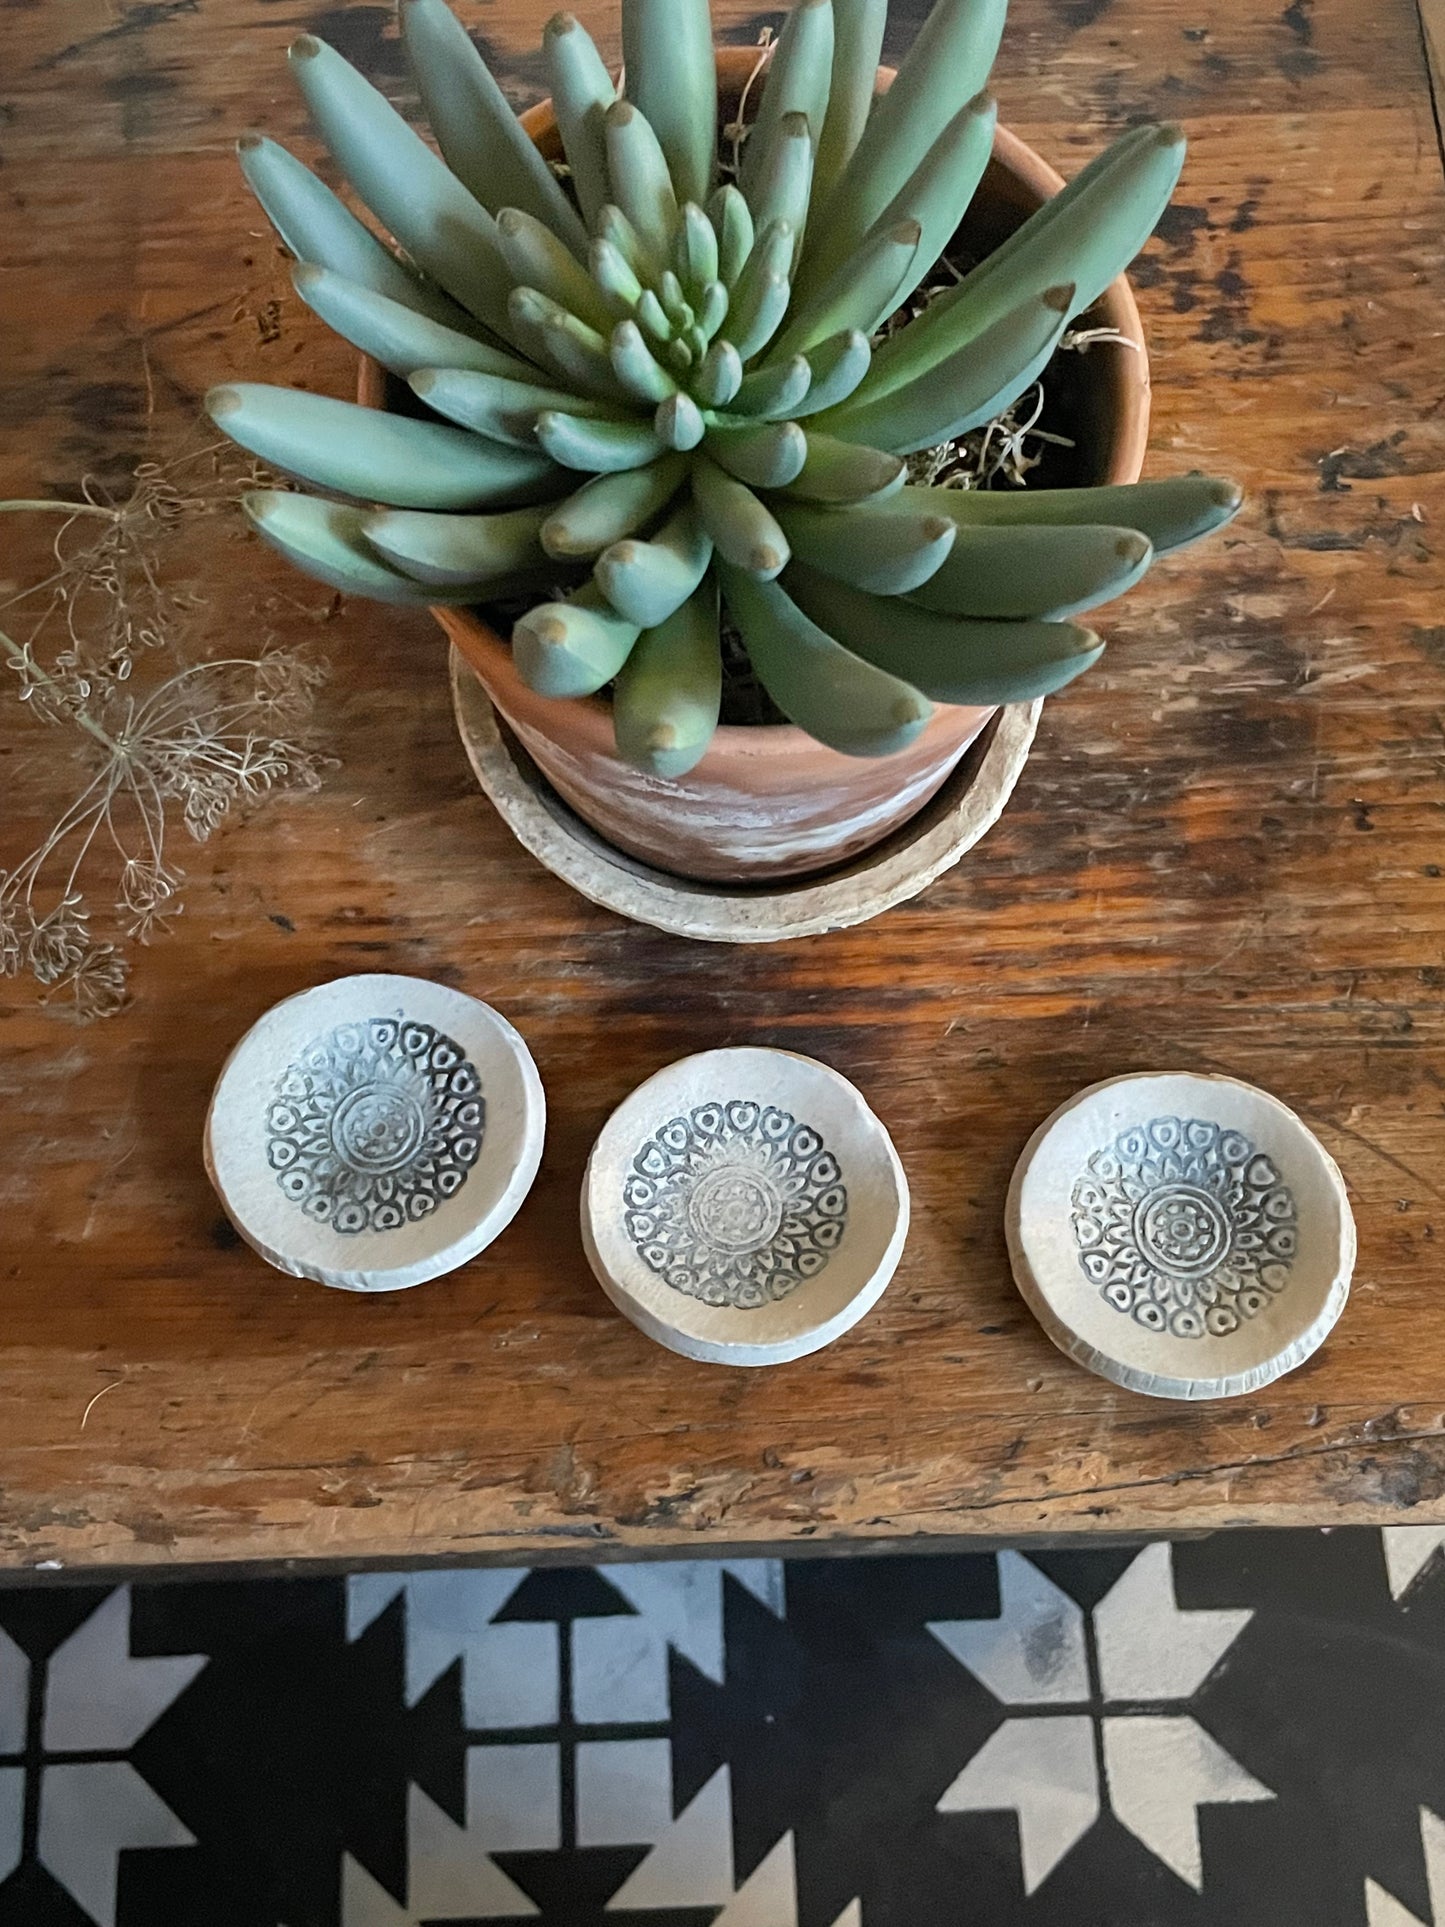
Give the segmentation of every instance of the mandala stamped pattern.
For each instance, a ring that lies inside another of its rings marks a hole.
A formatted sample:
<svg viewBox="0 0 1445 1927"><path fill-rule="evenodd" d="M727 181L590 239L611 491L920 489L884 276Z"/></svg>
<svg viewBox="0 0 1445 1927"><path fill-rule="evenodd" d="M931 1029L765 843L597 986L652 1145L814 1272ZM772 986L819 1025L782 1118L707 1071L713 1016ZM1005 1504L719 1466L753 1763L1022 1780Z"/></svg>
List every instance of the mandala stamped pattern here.
<svg viewBox="0 0 1445 1927"><path fill-rule="evenodd" d="M781 1300L824 1269L845 1236L849 1200L839 1164L818 1131L783 1110L744 1100L707 1103L663 1126L637 1153L623 1187L626 1230L643 1261L672 1287L709 1305L751 1309Z"/></svg>
<svg viewBox="0 0 1445 1927"><path fill-rule="evenodd" d="M1072 1194L1072 1221L1081 1267L1110 1305L1152 1330L1187 1339L1228 1336L1262 1311L1287 1286L1299 1239L1295 1198L1273 1162L1238 1131L1201 1120L1162 1118L1129 1129L1091 1157Z"/></svg>
<svg viewBox="0 0 1445 1927"><path fill-rule="evenodd" d="M401 1019L377 1018L341 1026L311 1044L285 1072L267 1114L267 1158L282 1190L308 1217L341 1233L386 1232L426 1218L462 1188L480 1156L487 1114L479 1074L459 1044L430 1026Z"/></svg>

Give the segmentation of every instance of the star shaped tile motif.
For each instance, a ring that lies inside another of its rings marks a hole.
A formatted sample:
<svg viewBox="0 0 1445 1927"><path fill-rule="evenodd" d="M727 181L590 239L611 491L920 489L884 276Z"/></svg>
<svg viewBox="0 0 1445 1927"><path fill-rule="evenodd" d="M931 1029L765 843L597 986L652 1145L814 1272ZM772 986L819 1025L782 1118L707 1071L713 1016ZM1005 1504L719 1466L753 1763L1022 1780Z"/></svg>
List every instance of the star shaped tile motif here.
<svg viewBox="0 0 1445 1927"><path fill-rule="evenodd" d="M942 1813L1012 1811L1017 1814L1024 1893L1033 1894L1107 1810L1159 1860L1198 1892L1205 1882L1197 1811L1204 1805L1272 1800L1274 1794L1218 1744L1186 1707L1253 1617L1249 1610L1180 1611L1175 1598L1170 1547L1156 1544L1139 1555L1089 1615L1020 1553L998 1556L1000 1613L993 1619L931 1623L930 1632L988 1689L1009 1714L968 1762L938 1803Z"/></svg>
<svg viewBox="0 0 1445 1927"><path fill-rule="evenodd" d="M33 1664L9 1636L0 1633L0 1920L6 1883L40 1869L98 1927L115 1927L121 1856L135 1850L192 1846L193 1836L125 1756L206 1666L205 1656L136 1658L130 1652L131 1593L123 1586L114 1591L55 1649L43 1669Z"/></svg>

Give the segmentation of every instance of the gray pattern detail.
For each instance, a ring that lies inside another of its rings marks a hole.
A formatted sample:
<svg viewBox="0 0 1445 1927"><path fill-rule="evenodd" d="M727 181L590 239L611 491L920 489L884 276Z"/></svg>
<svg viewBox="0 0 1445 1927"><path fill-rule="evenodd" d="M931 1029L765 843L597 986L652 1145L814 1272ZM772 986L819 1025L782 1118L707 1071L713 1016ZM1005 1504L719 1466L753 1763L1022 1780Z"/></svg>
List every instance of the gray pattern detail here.
<svg viewBox="0 0 1445 1927"><path fill-rule="evenodd" d="M480 1156L486 1116L480 1076L459 1045L430 1026L404 1020L377 1018L341 1026L311 1044L282 1076L267 1114L267 1157L283 1192L310 1218L344 1234L383 1233L426 1218L462 1188Z"/></svg>
<svg viewBox="0 0 1445 1927"><path fill-rule="evenodd" d="M626 1230L643 1261L672 1287L709 1305L751 1309L781 1300L822 1271L844 1238L849 1201L839 1165L817 1131L782 1110L743 1100L708 1103L664 1125L638 1152L623 1187Z"/></svg>
<svg viewBox="0 0 1445 1927"><path fill-rule="evenodd" d="M1168 1118L1133 1127L1092 1156L1072 1195L1072 1221L1082 1269L1111 1305L1150 1329L1184 1338L1225 1337L1263 1310L1286 1286L1299 1242L1295 1199L1273 1163L1239 1132L1204 1121Z"/></svg>

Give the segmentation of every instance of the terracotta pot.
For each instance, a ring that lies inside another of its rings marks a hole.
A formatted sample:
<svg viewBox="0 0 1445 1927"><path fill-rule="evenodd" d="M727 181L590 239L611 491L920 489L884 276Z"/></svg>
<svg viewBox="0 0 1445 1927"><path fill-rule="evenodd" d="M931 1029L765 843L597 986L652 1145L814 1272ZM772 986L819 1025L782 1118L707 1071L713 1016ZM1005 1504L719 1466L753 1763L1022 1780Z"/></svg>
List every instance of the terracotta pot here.
<svg viewBox="0 0 1445 1927"><path fill-rule="evenodd" d="M684 779L662 780L631 769L615 753L610 705L603 696L565 702L536 695L517 676L510 647L471 609L435 609L435 617L484 685L490 700L546 777L577 814L624 851L662 870L708 882L768 882L814 874L851 860L884 841L933 797L992 718L992 710L938 706L930 724L907 750L883 759L845 758L792 726L722 726L701 763ZM1075 357L1063 405L1077 448L1071 480L1080 483L1132 483L1141 473L1149 425L1149 377L1139 313L1127 282L1121 277L1093 311L1093 319L1131 338L1138 351L1115 348ZM1061 176L1010 131L998 128L992 161L961 234L975 254L987 253L1064 184ZM755 48L719 48L720 91L725 111L733 113L757 58ZM549 158L562 152L550 103L542 102L523 117L528 131ZM363 403L386 406L387 376L375 363L363 361L358 389ZM880 91L892 83L892 70L880 70Z"/></svg>

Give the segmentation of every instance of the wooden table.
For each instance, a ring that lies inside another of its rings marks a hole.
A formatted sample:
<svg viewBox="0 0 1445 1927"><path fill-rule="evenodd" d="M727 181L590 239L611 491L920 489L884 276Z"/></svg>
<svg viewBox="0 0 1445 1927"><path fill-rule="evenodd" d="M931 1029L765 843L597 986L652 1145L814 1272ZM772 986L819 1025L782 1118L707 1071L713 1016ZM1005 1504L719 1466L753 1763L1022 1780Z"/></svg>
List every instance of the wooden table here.
<svg viewBox="0 0 1445 1927"><path fill-rule="evenodd" d="M192 558L203 627L232 644L319 636L335 667L320 722L342 764L315 799L274 805L193 856L189 906L174 935L139 956L132 1007L110 1024L71 1030L36 1012L32 985L0 983L0 1558L11 1568L562 1557L1189 1530L1243 1524L1445 1521L1445 508L1444 187L1421 26L1412 0L1017 0L997 81L1008 121L1069 172L1134 117L1181 117L1194 141L1182 192L1137 278L1155 356L1154 473L1201 467L1240 476L1251 506L1228 538L1166 565L1108 623L1108 665L1056 702L1002 827L927 899L862 931L750 954L689 946L589 909L518 850L475 789L451 724L442 641L425 617L330 605L222 517ZM115 478L187 437L209 382L243 376L347 390L350 358L300 307L235 169L230 140L248 124L307 140L281 55L295 30L315 27L405 98L387 6L221 0L9 0L0 142L6 232L3 493L73 493L85 470ZM1086 1376L1052 1352L1011 1288L1000 1219L1008 1172L1033 1125L1078 1086L1140 1066L1227 1071L1264 1084L1299 1108L1346 1170L1359 1214L1362 1258L1350 1313L1322 1356L1257 1399L1191 1410L1146 1402ZM511 1234L459 1276L398 1299L362 1301L277 1277L237 1244L204 1180L198 1146L207 1094L228 1046L274 1000L329 976L371 968L431 974L499 1005L530 1038L553 1102L543 1179ZM916 1229L894 1288L865 1326L820 1358L755 1376L693 1366L657 1350L612 1312L582 1262L574 1206L585 1152L607 1111L646 1074L691 1048L752 1040L816 1053L860 1082L892 1128L914 1181ZM2 863L28 848L55 780L56 742L4 699ZM463 0L521 101L540 92L540 0ZM750 41L772 16L723 0L729 37ZM895 44L913 31L923 0L893 0ZM616 46L616 0L583 9Z"/></svg>

